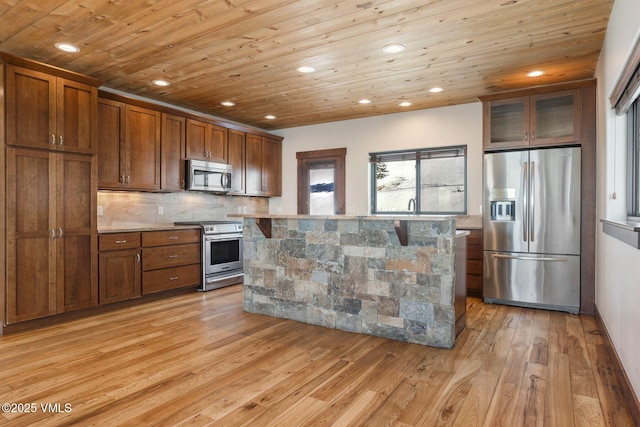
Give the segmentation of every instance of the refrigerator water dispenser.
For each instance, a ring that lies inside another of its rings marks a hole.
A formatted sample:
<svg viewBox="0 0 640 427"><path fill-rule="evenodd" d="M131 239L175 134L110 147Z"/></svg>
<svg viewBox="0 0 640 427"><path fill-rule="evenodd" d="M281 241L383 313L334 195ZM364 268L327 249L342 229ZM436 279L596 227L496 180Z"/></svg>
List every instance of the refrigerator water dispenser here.
<svg viewBox="0 0 640 427"><path fill-rule="evenodd" d="M490 201L490 221L515 221L515 200L509 201Z"/></svg>

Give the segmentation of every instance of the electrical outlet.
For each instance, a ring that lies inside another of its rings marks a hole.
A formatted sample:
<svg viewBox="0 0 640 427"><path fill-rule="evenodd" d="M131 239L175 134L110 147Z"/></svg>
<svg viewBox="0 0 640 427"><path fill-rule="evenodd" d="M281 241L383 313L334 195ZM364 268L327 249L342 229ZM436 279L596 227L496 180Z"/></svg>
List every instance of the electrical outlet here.
<svg viewBox="0 0 640 427"><path fill-rule="evenodd" d="M158 206L158 215L163 215L164 211L164 210L163 206Z"/></svg>
<svg viewBox="0 0 640 427"><path fill-rule="evenodd" d="M103 216L103 206L99 205L97 207L97 216Z"/></svg>

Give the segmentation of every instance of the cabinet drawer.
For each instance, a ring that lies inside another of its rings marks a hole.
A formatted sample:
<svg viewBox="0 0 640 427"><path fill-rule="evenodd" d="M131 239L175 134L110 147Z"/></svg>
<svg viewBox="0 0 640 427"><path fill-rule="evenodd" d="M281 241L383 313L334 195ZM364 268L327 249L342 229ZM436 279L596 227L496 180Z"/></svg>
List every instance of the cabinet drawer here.
<svg viewBox="0 0 640 427"><path fill-rule="evenodd" d="M142 233L142 246L146 247L172 245L195 243L200 243L201 229L189 229L187 230L152 231Z"/></svg>
<svg viewBox="0 0 640 427"><path fill-rule="evenodd" d="M481 245L473 244L475 245L468 245L467 250L467 259L474 260L482 260L483 258L483 249Z"/></svg>
<svg viewBox="0 0 640 427"><path fill-rule="evenodd" d="M200 245L196 243L194 244L180 245L164 246L148 248L143 248L143 270L145 271L193 264L200 264L201 256Z"/></svg>
<svg viewBox="0 0 640 427"><path fill-rule="evenodd" d="M123 233L103 234L99 235L99 251L103 251L138 248L140 245L140 232L129 232Z"/></svg>
<svg viewBox="0 0 640 427"><path fill-rule="evenodd" d="M142 282L142 291L144 295L152 293L189 286L195 286L200 284L202 271L199 263L192 265L170 268L144 272Z"/></svg>
<svg viewBox="0 0 640 427"><path fill-rule="evenodd" d="M470 234L467 239L468 244L471 245L482 245L483 243L483 235L482 231L478 230L470 230Z"/></svg>
<svg viewBox="0 0 640 427"><path fill-rule="evenodd" d="M483 261L481 260L467 260L467 274L473 274L482 275L483 273Z"/></svg>

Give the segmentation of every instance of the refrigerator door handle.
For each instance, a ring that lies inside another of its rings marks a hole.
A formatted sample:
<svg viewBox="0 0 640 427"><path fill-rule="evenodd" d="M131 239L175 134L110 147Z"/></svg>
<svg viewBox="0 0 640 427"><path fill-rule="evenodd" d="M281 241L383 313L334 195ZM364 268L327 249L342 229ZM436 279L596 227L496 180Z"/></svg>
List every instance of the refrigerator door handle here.
<svg viewBox="0 0 640 427"><path fill-rule="evenodd" d="M518 256L498 254L492 254L493 259L513 259L518 260L541 261L564 262L569 260L566 258L560 258L542 257L522 256Z"/></svg>
<svg viewBox="0 0 640 427"><path fill-rule="evenodd" d="M528 162L524 162L522 168L523 166L523 173L522 177L521 186L523 205L522 215L523 215L522 225L523 231L523 241L528 241L527 230L528 216L527 214L529 209L528 204L529 195L527 191L528 185L527 179L528 175Z"/></svg>
<svg viewBox="0 0 640 427"><path fill-rule="evenodd" d="M529 233L531 242L534 242L534 231L535 209L535 194L532 194L535 186L535 176L534 174L535 162L531 160L530 171L530 185L529 192L530 198L529 221L530 231Z"/></svg>

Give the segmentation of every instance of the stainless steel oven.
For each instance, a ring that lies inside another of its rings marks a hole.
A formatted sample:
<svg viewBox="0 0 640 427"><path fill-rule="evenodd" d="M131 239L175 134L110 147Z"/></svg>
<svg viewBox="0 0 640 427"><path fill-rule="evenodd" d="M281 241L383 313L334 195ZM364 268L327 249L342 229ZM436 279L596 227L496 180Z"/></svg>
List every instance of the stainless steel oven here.
<svg viewBox="0 0 640 427"><path fill-rule="evenodd" d="M243 282L243 246L242 223L234 221L204 221L202 222L184 222L176 223L177 225L194 224L200 225L202 230L202 263L203 275L202 284L198 289L202 291L206 291Z"/></svg>

